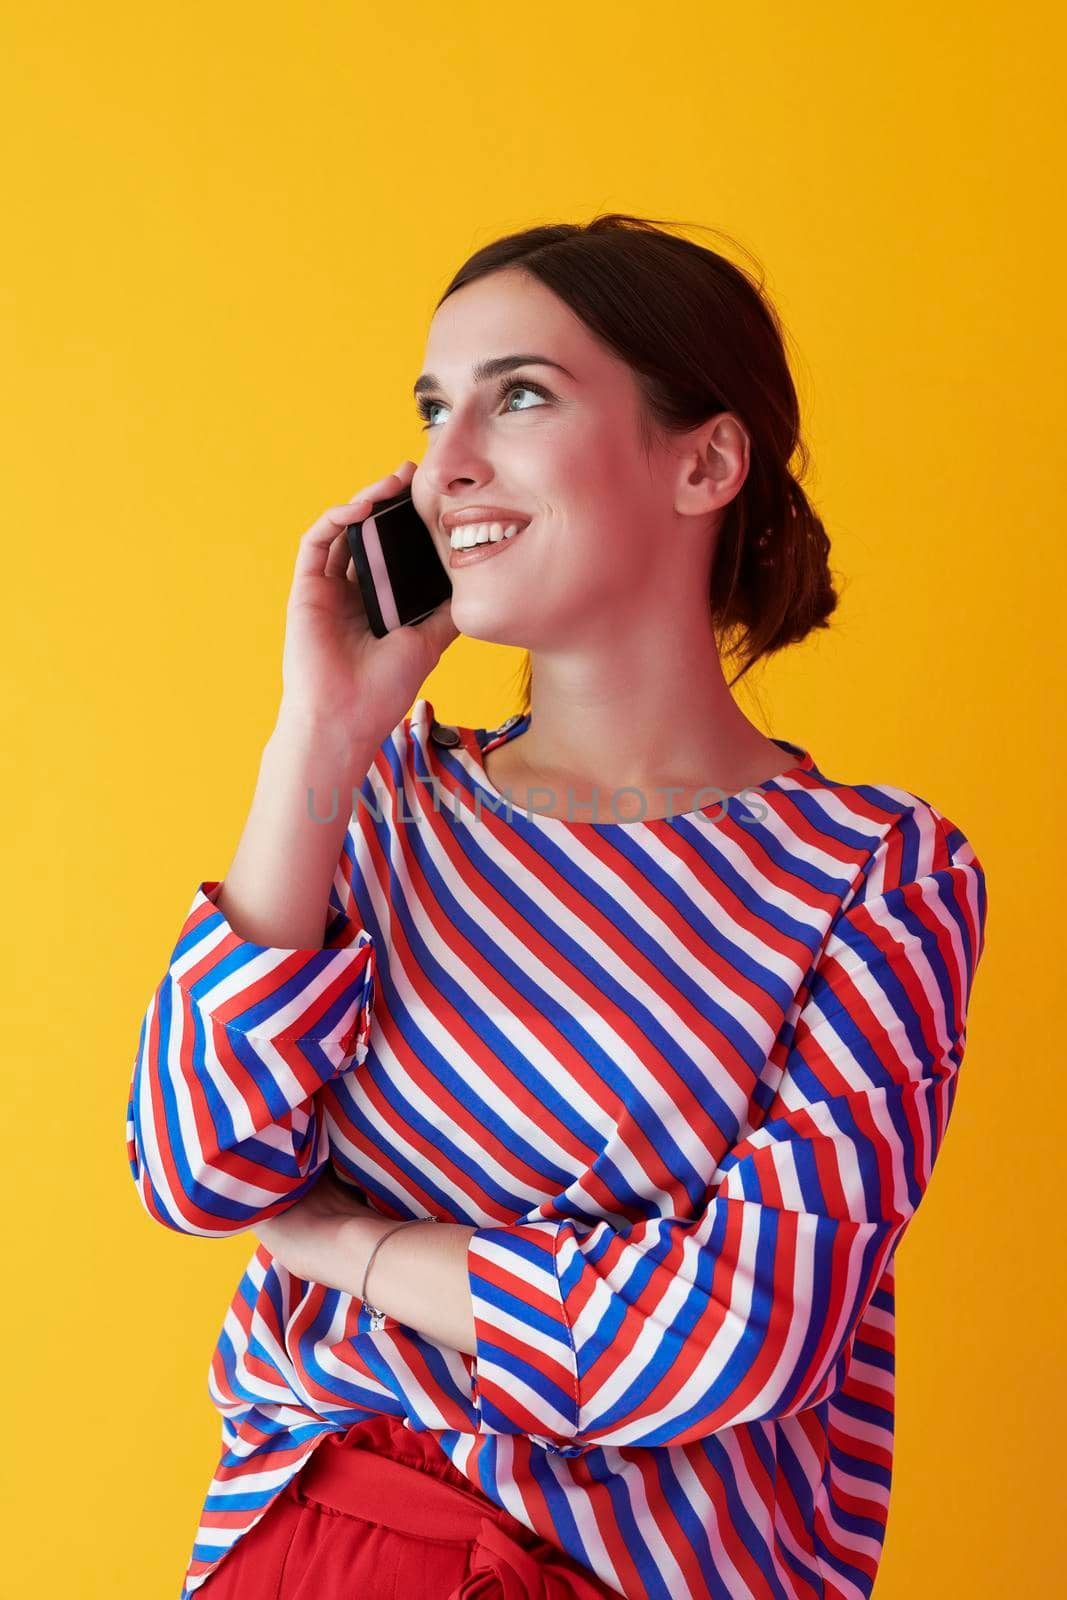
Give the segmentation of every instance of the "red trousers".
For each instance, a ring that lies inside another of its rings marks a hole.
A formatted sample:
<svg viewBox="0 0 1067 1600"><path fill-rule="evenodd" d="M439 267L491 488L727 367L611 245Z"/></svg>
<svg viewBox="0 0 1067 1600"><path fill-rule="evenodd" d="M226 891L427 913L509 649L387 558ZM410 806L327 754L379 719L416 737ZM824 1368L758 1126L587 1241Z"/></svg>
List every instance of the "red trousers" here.
<svg viewBox="0 0 1067 1600"><path fill-rule="evenodd" d="M414 1432L385 1416L362 1421L343 1433L330 1433L317 1445L314 1453L250 1531L243 1535L198 1591L211 1600L357 1600L602 1600L618 1596L564 1552L540 1538L489 1499L453 1466L431 1434Z"/></svg>

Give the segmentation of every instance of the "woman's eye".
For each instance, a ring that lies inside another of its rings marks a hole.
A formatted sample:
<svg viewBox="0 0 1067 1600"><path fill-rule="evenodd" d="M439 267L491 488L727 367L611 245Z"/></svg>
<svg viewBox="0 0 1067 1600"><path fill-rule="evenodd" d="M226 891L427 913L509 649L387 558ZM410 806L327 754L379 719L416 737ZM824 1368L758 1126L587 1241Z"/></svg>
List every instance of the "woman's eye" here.
<svg viewBox="0 0 1067 1600"><path fill-rule="evenodd" d="M510 398L511 394L524 392L528 394L532 394L541 398L545 398L545 391L527 384L513 384L504 394L505 399ZM527 406L521 409L529 409Z"/></svg>
<svg viewBox="0 0 1067 1600"><path fill-rule="evenodd" d="M509 382L505 384L499 391L502 400L508 400L513 393L524 393L532 394L546 401L550 398L547 391L538 385L524 382L520 383ZM425 420L423 426L425 430L433 427L432 414L433 410L443 403L424 397L417 402L417 411ZM527 405L520 409L531 409Z"/></svg>

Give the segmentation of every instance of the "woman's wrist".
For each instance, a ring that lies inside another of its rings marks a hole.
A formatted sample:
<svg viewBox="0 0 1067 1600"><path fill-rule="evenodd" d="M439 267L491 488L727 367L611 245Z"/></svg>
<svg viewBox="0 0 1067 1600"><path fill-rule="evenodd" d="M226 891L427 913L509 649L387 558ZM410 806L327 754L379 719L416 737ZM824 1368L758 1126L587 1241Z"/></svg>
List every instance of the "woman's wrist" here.
<svg viewBox="0 0 1067 1600"><path fill-rule="evenodd" d="M467 1265L469 1241L476 1228L468 1224L444 1223L430 1228L419 1224L437 1222L435 1218L413 1218L397 1227L396 1219L359 1214L347 1220L345 1286L358 1299L365 1284L367 1310L420 1331L424 1336L462 1352L476 1354L477 1344ZM371 1260L379 1239L384 1242Z"/></svg>
<svg viewBox="0 0 1067 1600"><path fill-rule="evenodd" d="M308 763L322 782L327 771L331 781L361 784L376 754L376 747L368 735L340 719L284 703L279 707L268 743L271 748L285 752L287 758Z"/></svg>
<svg viewBox="0 0 1067 1600"><path fill-rule="evenodd" d="M385 1218L379 1214L368 1211L366 1215L352 1217L347 1224L349 1240L348 1258L352 1264L353 1294L374 1308L373 1276L372 1265L377 1265L378 1248L387 1249L385 1241L394 1230L399 1233L421 1221L436 1222L436 1218L414 1219Z"/></svg>

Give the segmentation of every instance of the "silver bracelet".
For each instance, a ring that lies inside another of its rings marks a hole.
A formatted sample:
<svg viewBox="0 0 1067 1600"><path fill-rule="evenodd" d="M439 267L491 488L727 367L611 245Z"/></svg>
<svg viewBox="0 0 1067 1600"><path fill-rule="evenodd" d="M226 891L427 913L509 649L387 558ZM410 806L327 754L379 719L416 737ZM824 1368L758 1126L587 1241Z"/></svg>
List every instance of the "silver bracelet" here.
<svg viewBox="0 0 1067 1600"><path fill-rule="evenodd" d="M436 1223L437 1217L405 1219L381 1235L375 1243L365 1267L360 1295L365 1310L381 1324L385 1314L368 1302L366 1293L370 1268L378 1251L386 1240L395 1232L422 1221Z"/></svg>

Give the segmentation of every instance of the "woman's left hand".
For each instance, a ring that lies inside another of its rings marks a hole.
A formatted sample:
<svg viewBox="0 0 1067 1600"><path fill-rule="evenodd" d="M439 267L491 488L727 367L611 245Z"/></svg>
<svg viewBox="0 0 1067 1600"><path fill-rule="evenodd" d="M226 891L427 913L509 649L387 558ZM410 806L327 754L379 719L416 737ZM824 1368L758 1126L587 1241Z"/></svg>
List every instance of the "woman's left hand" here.
<svg viewBox="0 0 1067 1600"><path fill-rule="evenodd" d="M281 1213L260 1222L251 1230L282 1266L295 1275L357 1296L366 1259L374 1240L374 1231L352 1226L356 1220L370 1218L384 1222L390 1219L357 1199L350 1189L336 1175L328 1159L320 1176L307 1193Z"/></svg>

